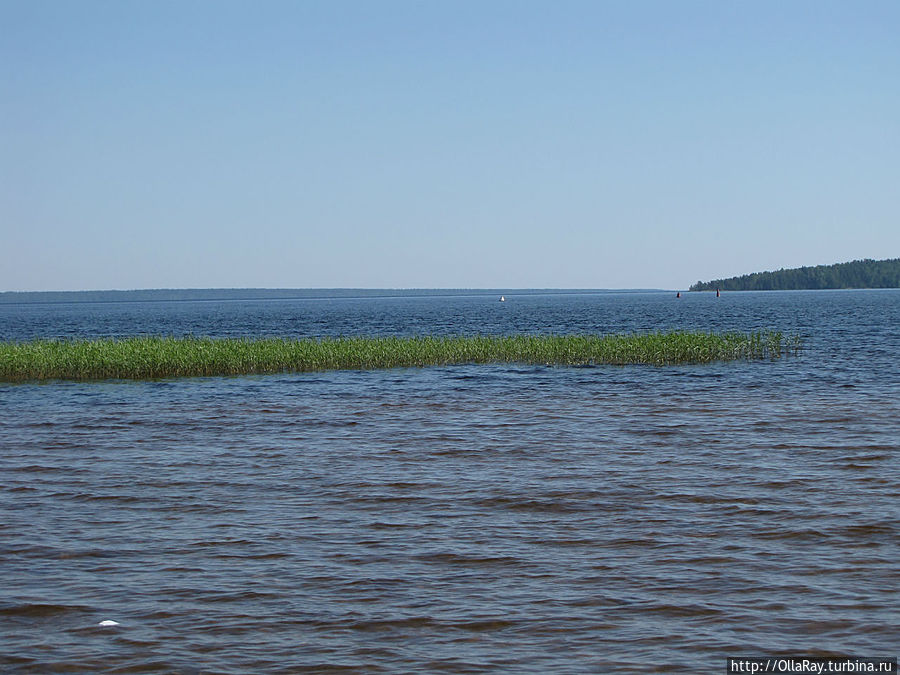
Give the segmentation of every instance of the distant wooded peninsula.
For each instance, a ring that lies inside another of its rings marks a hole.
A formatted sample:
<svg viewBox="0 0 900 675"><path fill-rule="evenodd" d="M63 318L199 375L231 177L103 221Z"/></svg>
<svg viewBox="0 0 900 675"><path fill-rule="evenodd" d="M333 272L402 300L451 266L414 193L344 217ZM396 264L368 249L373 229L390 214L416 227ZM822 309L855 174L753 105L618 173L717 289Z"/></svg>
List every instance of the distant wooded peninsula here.
<svg viewBox="0 0 900 675"><path fill-rule="evenodd" d="M875 261L870 259L834 264L762 272L706 282L699 281L690 287L689 291L729 290L786 290L876 288L900 288L900 258Z"/></svg>

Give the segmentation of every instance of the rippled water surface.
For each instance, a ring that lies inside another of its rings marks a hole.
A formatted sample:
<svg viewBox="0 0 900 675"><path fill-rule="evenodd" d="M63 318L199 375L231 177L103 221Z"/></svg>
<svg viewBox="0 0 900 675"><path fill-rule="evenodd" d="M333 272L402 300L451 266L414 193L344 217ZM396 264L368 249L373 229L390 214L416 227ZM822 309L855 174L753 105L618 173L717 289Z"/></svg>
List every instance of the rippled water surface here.
<svg viewBox="0 0 900 675"><path fill-rule="evenodd" d="M804 338L802 354L773 361L670 367L555 368L506 365L152 381L0 385L0 667L25 672L291 673L296 672L724 672L725 655L791 654L897 656L900 462L900 291L844 291L706 294L509 294L504 304L489 296L352 298L224 302L32 304L0 306L0 339L144 334L247 335L451 334L541 332L624 332L676 328L719 330L780 329Z"/></svg>

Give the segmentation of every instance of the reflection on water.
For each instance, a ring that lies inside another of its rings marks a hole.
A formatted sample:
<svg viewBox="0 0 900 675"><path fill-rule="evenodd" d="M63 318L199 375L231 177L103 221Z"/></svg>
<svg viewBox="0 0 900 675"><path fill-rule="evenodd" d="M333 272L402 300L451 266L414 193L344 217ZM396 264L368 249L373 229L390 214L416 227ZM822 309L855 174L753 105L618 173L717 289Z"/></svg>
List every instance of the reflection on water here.
<svg viewBox="0 0 900 675"><path fill-rule="evenodd" d="M2 566L0 664L27 672L378 672L718 672L727 654L894 654L899 635L896 620L900 412L897 359L900 292L725 294L721 301L688 293L678 306L666 295L514 298L484 308L471 299L404 299L396 312L347 306L340 317L304 314L307 325L352 325L356 333L416 331L413 315L436 332L510 332L530 320L522 330L578 331L606 322L614 331L664 327L776 328L803 333L807 347L801 355L776 361L665 368L639 367L562 368L483 366L142 382L68 383L0 386L0 535ZM77 323L72 306L42 314L31 305L14 321L4 307L2 330L30 338L54 323L54 311ZM119 333L119 313L140 315L139 307L117 307L101 318L88 314L74 333ZM163 306L150 311L148 332L162 332L159 322L200 321L182 302L168 316ZM283 334L271 324L272 303L262 303L258 334ZM252 303L244 303L245 329L254 323ZM241 333L222 324L215 334Z"/></svg>

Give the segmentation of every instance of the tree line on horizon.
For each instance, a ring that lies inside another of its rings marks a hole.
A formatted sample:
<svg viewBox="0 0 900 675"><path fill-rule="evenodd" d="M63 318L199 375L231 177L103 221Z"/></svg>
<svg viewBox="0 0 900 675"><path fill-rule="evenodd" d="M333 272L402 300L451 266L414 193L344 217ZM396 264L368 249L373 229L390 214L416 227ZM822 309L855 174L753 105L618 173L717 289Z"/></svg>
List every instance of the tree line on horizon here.
<svg viewBox="0 0 900 675"><path fill-rule="evenodd" d="M754 273L725 279L719 279L706 282L699 281L690 287L689 291L729 290L802 290L868 288L900 288L900 258L876 261L871 259L857 260L850 262Z"/></svg>

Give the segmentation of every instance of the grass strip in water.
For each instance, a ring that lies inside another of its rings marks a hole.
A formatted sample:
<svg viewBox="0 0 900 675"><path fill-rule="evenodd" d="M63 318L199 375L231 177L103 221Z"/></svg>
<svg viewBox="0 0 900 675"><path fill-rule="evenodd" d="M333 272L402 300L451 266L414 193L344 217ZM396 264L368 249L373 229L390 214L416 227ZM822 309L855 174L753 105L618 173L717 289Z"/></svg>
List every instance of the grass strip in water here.
<svg viewBox="0 0 900 675"><path fill-rule="evenodd" d="M335 370L361 370L458 364L513 363L577 366L608 364L692 364L726 360L776 358L799 347L797 338L785 338L780 332L732 333L675 332L621 335L535 335L444 337L358 337L318 339L233 339L154 337L84 340L45 340L0 343L0 381L15 382L60 379L70 380L147 379L199 376L217 376Z"/></svg>

